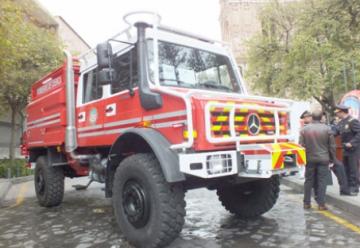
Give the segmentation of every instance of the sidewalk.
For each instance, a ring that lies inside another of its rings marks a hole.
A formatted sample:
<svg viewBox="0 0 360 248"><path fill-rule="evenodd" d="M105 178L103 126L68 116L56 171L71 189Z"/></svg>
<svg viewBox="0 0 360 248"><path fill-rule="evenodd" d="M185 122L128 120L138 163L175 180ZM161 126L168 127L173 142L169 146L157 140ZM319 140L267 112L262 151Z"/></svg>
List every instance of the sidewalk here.
<svg viewBox="0 0 360 248"><path fill-rule="evenodd" d="M9 179L0 179L0 206L1 206L6 197L8 193L11 189L13 185L18 184L25 182L31 181L33 180L33 176L26 176L24 177L15 178Z"/></svg>
<svg viewBox="0 0 360 248"><path fill-rule="evenodd" d="M357 196L340 196L339 191L339 187L336 176L332 172L333 184L327 187L326 198L326 203L347 212L360 217L360 194ZM282 179L282 184L283 184L291 188L296 192L303 193L304 183L304 179L298 177L300 176L296 175L291 177L286 177ZM314 203L313 197L312 199L313 203Z"/></svg>

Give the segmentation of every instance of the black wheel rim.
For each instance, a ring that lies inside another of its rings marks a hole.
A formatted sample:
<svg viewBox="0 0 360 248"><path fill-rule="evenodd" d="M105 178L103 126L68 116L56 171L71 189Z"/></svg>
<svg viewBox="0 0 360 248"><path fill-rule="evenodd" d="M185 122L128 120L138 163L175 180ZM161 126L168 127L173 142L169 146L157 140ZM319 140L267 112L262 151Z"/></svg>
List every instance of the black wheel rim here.
<svg viewBox="0 0 360 248"><path fill-rule="evenodd" d="M124 209L125 215L127 219L135 228L139 228L144 227L147 223L149 218L150 208L150 202L147 193L142 185L135 180L130 180L125 183L123 190L123 200L122 204Z"/></svg>
<svg viewBox="0 0 360 248"><path fill-rule="evenodd" d="M43 174L41 169L40 169L37 174L36 177L36 183L37 191L39 195L43 195L45 191L45 183Z"/></svg>

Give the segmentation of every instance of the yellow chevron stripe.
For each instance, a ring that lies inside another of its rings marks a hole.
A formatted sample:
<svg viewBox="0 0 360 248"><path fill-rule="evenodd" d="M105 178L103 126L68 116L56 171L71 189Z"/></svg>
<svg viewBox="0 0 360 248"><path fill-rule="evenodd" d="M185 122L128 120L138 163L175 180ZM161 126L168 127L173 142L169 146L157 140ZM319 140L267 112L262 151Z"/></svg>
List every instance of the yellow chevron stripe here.
<svg viewBox="0 0 360 248"><path fill-rule="evenodd" d="M245 120L245 117L241 116L235 116L235 121L236 121L240 122Z"/></svg>
<svg viewBox="0 0 360 248"><path fill-rule="evenodd" d="M306 154L305 149L300 149L302 150L298 150L298 153L301 158L304 162L305 165L306 163Z"/></svg>
<svg viewBox="0 0 360 248"><path fill-rule="evenodd" d="M300 145L291 143L281 143L281 145L282 145L289 148L293 149L297 149L298 151L299 147L301 150L302 148Z"/></svg>
<svg viewBox="0 0 360 248"><path fill-rule="evenodd" d="M275 166L277 162L280 158L281 152L272 152L272 169L275 169Z"/></svg>
<svg viewBox="0 0 360 248"><path fill-rule="evenodd" d="M216 119L217 122L221 122L226 121L228 120L228 116L218 116Z"/></svg>
<svg viewBox="0 0 360 248"><path fill-rule="evenodd" d="M282 150L282 149L279 144L275 143L273 145L272 143L273 152L281 152Z"/></svg>
<svg viewBox="0 0 360 248"><path fill-rule="evenodd" d="M271 118L266 117L262 117L261 119L260 117L261 121L266 122L271 122ZM260 113L260 112L259 111L259 113Z"/></svg>
<svg viewBox="0 0 360 248"><path fill-rule="evenodd" d="M220 131L222 127L221 125L215 125L211 127L211 130L214 131Z"/></svg>

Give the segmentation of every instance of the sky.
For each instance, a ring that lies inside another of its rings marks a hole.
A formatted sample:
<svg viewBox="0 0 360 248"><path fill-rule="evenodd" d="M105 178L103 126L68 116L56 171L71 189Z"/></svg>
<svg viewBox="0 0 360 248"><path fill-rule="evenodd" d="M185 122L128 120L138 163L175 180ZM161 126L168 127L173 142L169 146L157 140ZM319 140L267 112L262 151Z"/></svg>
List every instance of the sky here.
<svg viewBox="0 0 360 248"><path fill-rule="evenodd" d="M184 30L217 40L221 39L219 19L220 9L219 0L123 0L37 0L53 15L60 15L73 27L84 40L92 46L109 38L120 31L125 27L122 17L128 12L140 10L154 11L160 14L162 18L162 24L175 27Z"/></svg>

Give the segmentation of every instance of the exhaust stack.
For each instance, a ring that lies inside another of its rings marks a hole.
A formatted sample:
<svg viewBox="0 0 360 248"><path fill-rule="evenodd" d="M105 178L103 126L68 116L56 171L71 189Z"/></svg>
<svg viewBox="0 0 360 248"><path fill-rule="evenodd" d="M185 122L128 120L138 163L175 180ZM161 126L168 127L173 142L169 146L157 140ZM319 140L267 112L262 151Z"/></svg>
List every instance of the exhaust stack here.
<svg viewBox="0 0 360 248"><path fill-rule="evenodd" d="M67 62L66 69L66 113L67 123L65 137L65 150L70 153L74 151L77 147L75 116L75 94L74 79L73 64L72 57L69 51L65 50L63 50L66 57Z"/></svg>

